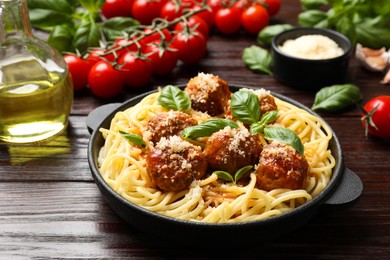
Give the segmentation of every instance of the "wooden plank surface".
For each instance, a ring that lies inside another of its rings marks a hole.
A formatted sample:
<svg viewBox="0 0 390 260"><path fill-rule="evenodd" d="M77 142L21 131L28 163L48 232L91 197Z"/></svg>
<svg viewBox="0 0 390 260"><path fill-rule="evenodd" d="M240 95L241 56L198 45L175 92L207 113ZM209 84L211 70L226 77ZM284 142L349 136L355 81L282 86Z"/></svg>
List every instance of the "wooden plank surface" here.
<svg viewBox="0 0 390 260"><path fill-rule="evenodd" d="M69 127L66 133L48 143L39 145L15 146L0 144L0 259L26 259L69 258L108 259L121 258L144 259L206 259L210 258L239 259L282 259L295 258L320 259L388 259L390 253L390 143L370 137L366 139L359 120L360 111L356 108L334 115L321 114L338 135L344 152L345 164L363 180L364 190L357 204L344 210L330 211L323 210L305 226L276 240L246 248L234 249L227 248L214 250L195 248L190 245L181 247L145 233L126 223L115 214L104 200L90 174L87 158L87 148L90 136L85 125L86 115L95 108L106 103L123 101L143 91L125 91L121 97L110 100L102 100L95 98L86 91L75 96ZM229 37L213 34L208 41L208 56L195 66L178 66L170 77L153 80L145 91L167 84L183 84L200 71L216 74L231 83L262 87L292 98L310 107L314 99L314 93L297 90L280 84L271 76L253 73L244 66L241 57L243 48L256 44L255 39L245 34ZM379 84L382 75L368 72L352 58L349 70L351 81L361 88L365 101L380 94L390 95L390 87ZM288 22L296 25L300 9L298 0L283 0L283 10L272 22Z"/></svg>

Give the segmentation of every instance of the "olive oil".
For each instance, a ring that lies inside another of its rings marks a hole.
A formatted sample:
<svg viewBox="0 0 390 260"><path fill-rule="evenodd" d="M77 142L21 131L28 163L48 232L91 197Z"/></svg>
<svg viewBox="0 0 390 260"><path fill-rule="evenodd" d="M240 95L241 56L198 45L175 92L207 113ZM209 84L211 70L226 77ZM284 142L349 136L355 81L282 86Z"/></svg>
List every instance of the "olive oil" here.
<svg viewBox="0 0 390 260"><path fill-rule="evenodd" d="M37 60L32 57L19 58L7 61L0 61L0 140L13 143L23 143L40 141L58 133L66 127L73 99L73 90L71 81L67 70L59 67L47 60L51 67L50 72Z"/></svg>

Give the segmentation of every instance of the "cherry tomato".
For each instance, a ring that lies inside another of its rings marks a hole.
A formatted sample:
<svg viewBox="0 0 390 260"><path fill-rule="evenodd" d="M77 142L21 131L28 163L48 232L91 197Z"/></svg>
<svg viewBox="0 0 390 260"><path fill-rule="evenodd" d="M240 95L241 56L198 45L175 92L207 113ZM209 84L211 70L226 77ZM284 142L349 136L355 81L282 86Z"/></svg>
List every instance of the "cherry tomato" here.
<svg viewBox="0 0 390 260"><path fill-rule="evenodd" d="M153 19L159 17L163 3L161 0L134 0L132 7L132 12L131 10L134 19L138 20L141 24L146 25L148 25L152 23Z"/></svg>
<svg viewBox="0 0 390 260"><path fill-rule="evenodd" d="M167 75L171 73L176 66L178 59L178 54L176 50L172 48L171 44L167 46L165 43L162 44L159 42L153 44L149 44L145 49L146 54L151 61L153 74L161 76Z"/></svg>
<svg viewBox="0 0 390 260"><path fill-rule="evenodd" d="M122 49L118 49L116 52L117 57L119 57L127 52L137 52L138 50L138 48L136 44L134 43L130 44L132 40L133 39L128 39L124 37L119 37L114 40L115 45L112 47L114 48L118 48L122 47Z"/></svg>
<svg viewBox="0 0 390 260"><path fill-rule="evenodd" d="M162 7L160 13L160 17L167 20L167 21L171 21L175 19L183 14L183 9L186 8L182 5L179 5L177 4L173 1L170 0L166 2L165 3Z"/></svg>
<svg viewBox="0 0 390 260"><path fill-rule="evenodd" d="M78 56L74 54L68 54L64 56L65 63L66 62L67 63L72 80L73 84L73 89L76 91L83 89L87 85L88 81L88 75L90 68L90 67L89 63Z"/></svg>
<svg viewBox="0 0 390 260"><path fill-rule="evenodd" d="M115 55L107 50L106 50L98 48L94 49L88 53L87 60L91 68L96 62L103 60L110 62L113 62L115 59Z"/></svg>
<svg viewBox="0 0 390 260"><path fill-rule="evenodd" d="M215 25L218 30L219 31L224 34L233 34L239 31L239 30L241 26L240 17L241 19L241 14L239 9L231 8L221 8L216 12L215 17Z"/></svg>
<svg viewBox="0 0 390 260"><path fill-rule="evenodd" d="M281 0L264 0L265 4L267 5L267 9L270 16L272 16L276 15L279 11L281 7Z"/></svg>
<svg viewBox="0 0 390 260"><path fill-rule="evenodd" d="M120 72L125 83L128 87L135 88L141 87L145 85L150 81L152 74L152 65L149 60L144 57L137 57L134 53L129 52L119 57L118 61L118 65L120 69Z"/></svg>
<svg viewBox="0 0 390 260"><path fill-rule="evenodd" d="M235 2L232 6L232 8L237 10L241 13L251 5L251 1L247 0L239 0Z"/></svg>
<svg viewBox="0 0 390 260"><path fill-rule="evenodd" d="M253 34L255 35L259 33L259 31L269 24L269 15L267 11L263 6L259 4L256 4L251 6L242 12L241 19L241 23L243 27L248 33Z"/></svg>
<svg viewBox="0 0 390 260"><path fill-rule="evenodd" d="M207 39L209 35L209 28L207 24L201 17L194 15L195 16L191 16L187 21L183 21L176 24L174 28L174 31L180 31L192 29L196 30L203 34L206 40Z"/></svg>
<svg viewBox="0 0 390 260"><path fill-rule="evenodd" d="M196 16L198 16L204 20L207 24L209 26L209 30L214 24L214 15L212 11L210 10L205 10L201 12L196 14ZM203 7L199 5L195 5L191 8L194 10L198 10L202 8Z"/></svg>
<svg viewBox="0 0 390 260"><path fill-rule="evenodd" d="M377 96L368 101L363 107L365 112L361 116L363 126L367 129L365 130L372 135L381 138L390 138L390 96Z"/></svg>
<svg viewBox="0 0 390 260"><path fill-rule="evenodd" d="M129 17L131 14L132 4L133 6L133 0L106 0L101 10L102 13L104 17L108 19L114 17Z"/></svg>
<svg viewBox="0 0 390 260"><path fill-rule="evenodd" d="M188 64L192 64L197 62L201 60L205 55L207 50L207 44L205 39L203 35L198 31L194 30L190 30L190 32L185 31L181 31L175 34L173 38L172 46L178 50L178 56L180 60L184 63Z"/></svg>
<svg viewBox="0 0 390 260"><path fill-rule="evenodd" d="M115 96L119 94L123 88L124 84L119 71L114 68L111 64L105 61L101 60L96 63L90 70L88 76L88 82L92 93L97 96L103 98L110 98Z"/></svg>
<svg viewBox="0 0 390 260"><path fill-rule="evenodd" d="M217 10L219 10L221 7L224 1L225 0L207 0L207 4L211 9L213 14L215 14Z"/></svg>
<svg viewBox="0 0 390 260"><path fill-rule="evenodd" d="M152 33L151 35L147 36L139 41L140 45L143 47L152 42L159 41L164 37L166 42L168 42L172 39L172 35L170 31L168 29L164 28L159 32ZM152 32L154 30L150 28L145 28L143 31L144 34L148 34Z"/></svg>

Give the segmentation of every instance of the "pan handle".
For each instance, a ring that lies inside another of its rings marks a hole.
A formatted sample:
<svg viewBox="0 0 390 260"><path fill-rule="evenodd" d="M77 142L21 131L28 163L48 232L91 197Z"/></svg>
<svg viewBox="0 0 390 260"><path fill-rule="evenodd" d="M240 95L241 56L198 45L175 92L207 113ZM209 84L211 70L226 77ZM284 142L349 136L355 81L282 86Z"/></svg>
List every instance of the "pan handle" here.
<svg viewBox="0 0 390 260"><path fill-rule="evenodd" d="M353 204L357 201L361 194L363 190L363 184L361 180L357 175L357 174L352 171L348 168L345 169L343 176L338 186L332 196L327 199L324 203L325 207L327 205L332 207L347 207Z"/></svg>
<svg viewBox="0 0 390 260"><path fill-rule="evenodd" d="M98 107L91 111L87 117L86 122L87 128L90 134L95 131L106 117L121 105L121 103L112 103L104 105Z"/></svg>

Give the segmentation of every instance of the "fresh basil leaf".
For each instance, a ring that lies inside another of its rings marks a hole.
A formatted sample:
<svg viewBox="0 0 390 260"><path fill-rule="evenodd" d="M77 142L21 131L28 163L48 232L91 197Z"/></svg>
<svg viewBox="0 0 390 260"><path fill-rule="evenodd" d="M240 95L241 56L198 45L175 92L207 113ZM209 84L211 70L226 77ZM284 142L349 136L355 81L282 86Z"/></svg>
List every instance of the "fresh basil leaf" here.
<svg viewBox="0 0 390 260"><path fill-rule="evenodd" d="M89 47L94 47L99 46L99 42L101 37L99 29L92 15L88 13L86 13L83 17L81 21L81 23L77 29L74 35L73 44L75 48L82 52L86 51Z"/></svg>
<svg viewBox="0 0 390 260"><path fill-rule="evenodd" d="M309 10L303 12L298 15L298 22L300 26L309 27L325 28L329 27L327 20L328 16L326 12L318 10Z"/></svg>
<svg viewBox="0 0 390 260"><path fill-rule="evenodd" d="M244 123L251 124L259 121L261 115L261 111L257 95L252 92L244 90L241 90L236 92L232 95L230 105L233 116L239 120Z"/></svg>
<svg viewBox="0 0 390 260"><path fill-rule="evenodd" d="M65 24L71 24L72 22L72 18L71 14L56 11L50 10L37 9L33 9L29 11L30 20L33 25L38 28L44 28Z"/></svg>
<svg viewBox="0 0 390 260"><path fill-rule="evenodd" d="M253 135L263 133L265 127L269 124L275 121L278 115L278 111L276 110L271 110L273 111L268 111L262 116L260 121L252 124L250 127L250 133Z"/></svg>
<svg viewBox="0 0 390 260"><path fill-rule="evenodd" d="M47 40L48 44L62 53L62 52L71 51L73 50L72 45L72 44L74 29L69 26L64 25L54 26Z"/></svg>
<svg viewBox="0 0 390 260"><path fill-rule="evenodd" d="M238 128L238 124L235 122L231 120L219 118L214 118L209 120L208 120L198 125L188 127L184 129L182 133L182 137L191 139L195 139L201 137L209 136L214 133L228 126L232 128Z"/></svg>
<svg viewBox="0 0 390 260"><path fill-rule="evenodd" d="M353 45L356 43L357 39L356 30L356 26L354 22L349 18L346 16L338 20L336 24L336 30L344 35L349 38Z"/></svg>
<svg viewBox="0 0 390 260"><path fill-rule="evenodd" d="M382 18L383 17L379 16L372 19L365 19L365 21L361 23L356 26L356 41L366 47L374 49L378 49L384 47L387 49L390 48L390 27L383 24Z"/></svg>
<svg viewBox="0 0 390 260"><path fill-rule="evenodd" d="M261 72L272 75L271 67L272 61L272 56L267 50L255 45L250 46L244 49L242 58L246 66L251 70L255 72Z"/></svg>
<svg viewBox="0 0 390 260"><path fill-rule="evenodd" d="M220 180L221 179L227 181L234 182L234 180L231 174L225 171L214 171L213 174L216 174Z"/></svg>
<svg viewBox="0 0 390 260"><path fill-rule="evenodd" d="M48 10L71 15L75 10L75 7L73 2L72 1L64 0L27 0L27 3L29 10L37 9L38 10Z"/></svg>
<svg viewBox="0 0 390 260"><path fill-rule="evenodd" d="M129 141L134 144L142 147L146 147L146 145L143 139L140 135L128 133L121 131L119 131L121 135Z"/></svg>
<svg viewBox="0 0 390 260"><path fill-rule="evenodd" d="M329 3L328 2L327 0L301 0L300 2L303 9L305 10L314 9L318 9L323 6Z"/></svg>
<svg viewBox="0 0 390 260"><path fill-rule="evenodd" d="M325 87L321 89L316 93L314 103L312 107L313 110L318 110L326 112L337 112L350 106L355 104L362 99L362 95L359 88L353 85L349 84L342 85L336 85Z"/></svg>
<svg viewBox="0 0 390 260"><path fill-rule="evenodd" d="M257 42L262 45L266 47L272 46L271 45L272 41L275 36L284 31L295 28L293 26L289 24L277 24L275 25L270 25L261 30L257 36Z"/></svg>
<svg viewBox="0 0 390 260"><path fill-rule="evenodd" d="M298 152L303 155L304 155L304 147L300 139L296 133L291 130L287 128L279 127L267 127L265 128L264 129L264 137L268 140L279 141L279 142L287 144L291 146Z"/></svg>
<svg viewBox="0 0 390 260"><path fill-rule="evenodd" d="M243 176L251 170L253 169L253 166L251 165L247 165L249 166L245 166L241 168L235 173L234 180L235 183Z"/></svg>
<svg viewBox="0 0 390 260"><path fill-rule="evenodd" d="M176 86L168 85L162 89L162 91L158 99L158 102L164 107L168 109L176 110L181 111L188 111L191 107L191 101L187 93L186 93L177 87Z"/></svg>
<svg viewBox="0 0 390 260"><path fill-rule="evenodd" d="M130 17L114 17L109 19L104 22L101 28L102 29L106 39L110 41L114 41L117 37L123 36L123 32L130 30L136 26L140 24L139 23L138 21Z"/></svg>
<svg viewBox="0 0 390 260"><path fill-rule="evenodd" d="M105 0L80 0L81 5L87 10L92 13L98 13L101 9L103 6L105 2Z"/></svg>

